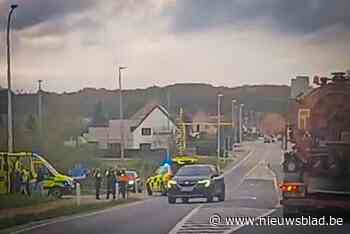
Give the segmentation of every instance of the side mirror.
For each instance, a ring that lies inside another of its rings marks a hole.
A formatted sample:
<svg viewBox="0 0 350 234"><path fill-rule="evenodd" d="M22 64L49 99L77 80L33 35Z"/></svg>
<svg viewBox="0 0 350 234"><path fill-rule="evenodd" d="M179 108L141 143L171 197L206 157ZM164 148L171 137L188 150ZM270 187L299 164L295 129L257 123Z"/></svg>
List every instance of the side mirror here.
<svg viewBox="0 0 350 234"><path fill-rule="evenodd" d="M218 175L220 174L213 174L211 177L212 179L220 176Z"/></svg>

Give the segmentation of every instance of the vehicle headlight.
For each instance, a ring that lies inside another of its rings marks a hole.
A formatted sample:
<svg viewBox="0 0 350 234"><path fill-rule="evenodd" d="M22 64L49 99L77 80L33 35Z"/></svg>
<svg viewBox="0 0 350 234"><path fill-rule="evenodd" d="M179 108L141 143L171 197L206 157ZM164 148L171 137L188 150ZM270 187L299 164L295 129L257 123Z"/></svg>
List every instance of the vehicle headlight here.
<svg viewBox="0 0 350 234"><path fill-rule="evenodd" d="M204 185L205 187L209 187L211 182L209 179L205 179L207 180L202 180L197 182L197 184Z"/></svg>
<svg viewBox="0 0 350 234"><path fill-rule="evenodd" d="M175 185L178 183L174 180L169 180L167 184L167 187L170 188L174 185Z"/></svg>
<svg viewBox="0 0 350 234"><path fill-rule="evenodd" d="M129 185L133 185L134 183L134 181L132 180L128 182Z"/></svg>
<svg viewBox="0 0 350 234"><path fill-rule="evenodd" d="M64 181L63 184L64 187L74 187L73 183L70 181Z"/></svg>

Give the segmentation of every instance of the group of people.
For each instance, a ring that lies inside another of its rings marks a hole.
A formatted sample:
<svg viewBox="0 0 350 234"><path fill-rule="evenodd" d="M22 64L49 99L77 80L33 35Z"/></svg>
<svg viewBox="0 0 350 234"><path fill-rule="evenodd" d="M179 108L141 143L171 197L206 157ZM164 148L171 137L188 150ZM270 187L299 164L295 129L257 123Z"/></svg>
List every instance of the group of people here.
<svg viewBox="0 0 350 234"><path fill-rule="evenodd" d="M93 173L93 175L95 179L96 199L100 200L100 193L103 180L103 178L105 178L106 188L106 199L109 199L111 194L114 200L118 194L119 197L119 193L124 199L127 197L128 188L127 190L128 182L128 177L125 169L121 169L121 170L115 168L115 169L111 168L107 169L104 173L98 168L96 168Z"/></svg>
<svg viewBox="0 0 350 234"><path fill-rule="evenodd" d="M32 172L22 165L20 161L16 160L13 164L12 171L11 169L10 176L10 192L13 193L21 193L25 195L31 196L32 190L35 188L32 188L36 183L38 180L34 177L36 177Z"/></svg>

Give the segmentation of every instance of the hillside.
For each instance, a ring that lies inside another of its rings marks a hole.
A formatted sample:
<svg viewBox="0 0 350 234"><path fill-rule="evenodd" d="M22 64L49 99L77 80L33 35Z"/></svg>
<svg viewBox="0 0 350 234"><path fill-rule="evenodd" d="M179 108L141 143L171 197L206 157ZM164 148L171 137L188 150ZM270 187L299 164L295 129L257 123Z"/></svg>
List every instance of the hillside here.
<svg viewBox="0 0 350 234"><path fill-rule="evenodd" d="M231 102L233 98L239 102L245 104L245 109L253 110L257 112L275 112L284 114L287 109L287 105L290 89L288 86L265 85L247 86L231 88L225 87L216 87L206 84L187 84L176 84L164 87L151 87L144 89L127 90L123 91L125 116L129 117L146 104L150 102L157 102L166 106L168 102L168 95L170 98L170 112L173 116L177 115L180 107L183 107L187 116L190 116L196 112L200 111L212 114L216 114L217 108L217 93L225 94L222 100L222 111L229 119L231 114ZM42 136L46 141L48 145L54 145L61 144L63 140L73 136L80 135L86 128L84 118L93 118L97 103L101 102L103 111L106 119L119 118L119 94L118 90L113 90L85 88L77 92L59 94L46 92L43 95L43 124L46 134ZM15 145L17 149L22 149L35 148L35 142L43 142L43 139L39 140L36 136L38 134L37 109L37 94L18 94L13 97L14 105L14 125ZM6 93L2 92L0 109L0 113L7 113ZM0 123L0 131L2 136L6 136L6 118L2 117ZM0 149L6 150L6 137L0 138Z"/></svg>
<svg viewBox="0 0 350 234"><path fill-rule="evenodd" d="M126 116L131 115L148 102L158 102L167 107L167 95L169 92L170 100L170 112L175 113L181 105L187 113L193 113L197 111L203 111L209 113L216 113L217 95L220 91L224 96L222 103L224 112L231 112L231 100L236 99L241 103L245 104L247 108L260 112L277 112L281 113L285 112L290 90L288 86L261 85L257 86L246 86L233 88L223 87L216 87L205 84L188 84L176 84L164 87L152 87L144 89L128 90L123 91L124 105ZM60 94L54 93L44 93L44 109L47 114L51 112L63 112L70 115L79 115L83 117L91 117L95 106L98 102L102 102L105 111L109 118L118 118L119 114L119 92L116 90L86 88L77 92ZM36 94L22 94L15 97L16 112L21 115L31 113L36 113L37 106L36 99Z"/></svg>

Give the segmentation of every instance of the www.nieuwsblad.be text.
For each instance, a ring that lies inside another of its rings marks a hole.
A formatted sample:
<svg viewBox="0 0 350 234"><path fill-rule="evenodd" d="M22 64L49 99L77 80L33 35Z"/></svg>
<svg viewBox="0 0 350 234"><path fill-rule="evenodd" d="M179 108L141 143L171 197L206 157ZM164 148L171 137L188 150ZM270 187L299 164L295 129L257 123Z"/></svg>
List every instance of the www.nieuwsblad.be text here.
<svg viewBox="0 0 350 234"><path fill-rule="evenodd" d="M209 224L213 226L220 226L224 225L231 226L343 226L344 222L343 218L339 217L326 216L318 217L305 216L297 217L273 217L269 216L259 217L232 217L228 216L224 217L218 214L213 214L209 219Z"/></svg>

